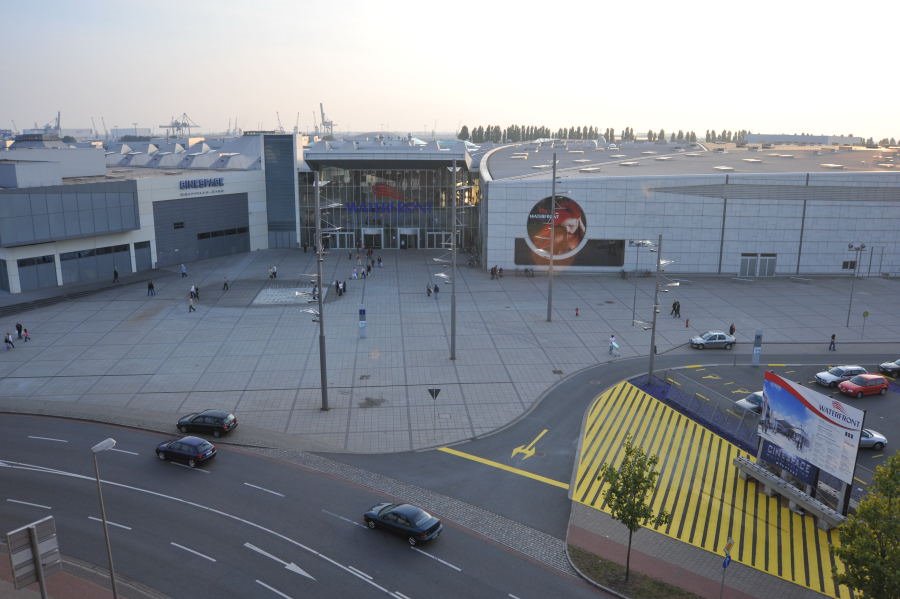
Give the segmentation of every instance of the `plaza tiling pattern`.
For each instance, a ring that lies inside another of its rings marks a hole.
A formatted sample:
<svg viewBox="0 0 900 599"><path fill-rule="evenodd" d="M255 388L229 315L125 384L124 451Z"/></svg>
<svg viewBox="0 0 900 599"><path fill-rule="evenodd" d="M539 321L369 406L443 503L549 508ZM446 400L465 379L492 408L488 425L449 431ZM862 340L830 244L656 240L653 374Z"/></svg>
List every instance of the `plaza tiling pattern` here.
<svg viewBox="0 0 900 599"><path fill-rule="evenodd" d="M670 523L654 530L670 537L720 555L729 537L735 540L731 558L741 563L832 597L851 599L847 587L835 585L831 574L840 566L830 557L829 545L840 543L837 531L824 531L817 528L813 517L799 515L788 509L786 501L764 495L752 479L741 480L732 462L737 455L753 458L735 446L627 382L622 382L598 396L588 411L579 448L578 464L571 494L573 500L608 513L604 498L605 481L598 480L598 472L604 463L619 463L626 436L631 436L648 453L659 456L657 468L660 474L652 499L654 513L663 508L674 516Z"/></svg>

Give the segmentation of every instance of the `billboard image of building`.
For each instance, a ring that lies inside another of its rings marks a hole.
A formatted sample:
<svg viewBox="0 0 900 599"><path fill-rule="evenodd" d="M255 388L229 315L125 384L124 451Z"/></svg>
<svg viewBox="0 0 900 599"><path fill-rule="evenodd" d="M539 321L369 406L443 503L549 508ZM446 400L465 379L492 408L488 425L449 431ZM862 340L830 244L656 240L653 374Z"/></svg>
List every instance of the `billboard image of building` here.
<svg viewBox="0 0 900 599"><path fill-rule="evenodd" d="M766 443L776 446L787 455L809 463L833 475L845 483L851 484L864 416L863 411L795 383L772 372L766 372L764 383L764 401L759 426L759 434Z"/></svg>

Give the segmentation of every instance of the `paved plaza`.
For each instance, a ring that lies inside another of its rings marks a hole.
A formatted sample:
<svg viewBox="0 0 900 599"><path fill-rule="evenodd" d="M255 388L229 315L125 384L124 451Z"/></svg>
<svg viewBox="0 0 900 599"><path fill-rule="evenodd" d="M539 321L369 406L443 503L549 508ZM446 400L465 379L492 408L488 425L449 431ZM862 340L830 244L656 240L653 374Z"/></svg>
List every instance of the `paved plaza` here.
<svg viewBox="0 0 900 599"><path fill-rule="evenodd" d="M532 407L552 384L581 368L649 353L650 332L632 324L632 304L636 289L636 319L650 322L654 279L558 273L553 282L553 322L547 323L547 275L525 277L508 268L503 279L492 280L487 272L463 266L458 269L456 361L449 360L451 287L435 274L450 272L442 251L382 250L383 265L363 281L350 278L358 259L344 250L333 250L325 260L325 281L346 280L348 292L340 297L332 289L325 301L329 411L321 408L318 328L303 292L310 292L308 274L315 271L315 255L297 250L264 250L189 264L186 279L174 268L154 273L157 295L147 296L146 278L127 279L80 298L3 316L3 326L15 336L16 321L28 328L33 340L0 353L0 408L112 420L171 431L177 415L212 406L236 411L241 425L230 439L238 443L345 452L392 452L437 446L479 436L507 425ZM662 296L657 333L658 352L691 352L684 345L691 334L736 324L738 345L732 352L707 351L704 360L748 359L755 330L764 330L764 352L823 350L834 332L839 350L861 349L860 341L884 343L885 352L897 351L900 317L896 309L900 280L872 278L856 281L849 329L845 325L850 297L849 278L742 280L726 277L679 277L683 283ZM1 296L6 306L60 292L53 290ZM198 311L189 314L187 296L191 284L200 286ZM608 354L609 334L617 335L620 357ZM668 315L674 299L681 301L681 320ZM366 309L365 339L360 337L359 306ZM426 296L427 284L440 284L440 293ZM268 279L269 266L278 266L278 280ZM435 401L428 389L441 389ZM221 289L227 276L231 289Z"/></svg>

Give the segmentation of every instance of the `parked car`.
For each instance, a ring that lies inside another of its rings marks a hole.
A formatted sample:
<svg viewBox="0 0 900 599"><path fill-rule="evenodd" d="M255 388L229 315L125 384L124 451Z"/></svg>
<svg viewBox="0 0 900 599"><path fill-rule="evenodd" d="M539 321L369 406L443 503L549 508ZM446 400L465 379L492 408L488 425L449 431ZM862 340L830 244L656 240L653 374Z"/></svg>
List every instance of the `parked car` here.
<svg viewBox="0 0 900 599"><path fill-rule="evenodd" d="M900 359L890 362L885 362L879 365L879 371L884 374L895 377L900 375Z"/></svg>
<svg viewBox="0 0 900 599"><path fill-rule="evenodd" d="M841 393L861 399L864 395L885 394L888 387L888 381L884 376L872 374L861 374L840 383L838 387Z"/></svg>
<svg viewBox="0 0 900 599"><path fill-rule="evenodd" d="M224 434L233 430L237 425L237 420L234 414L228 412L223 410L213 409L208 409L198 413L192 413L182 417L178 421L177 428L181 433L196 432L211 434L217 438Z"/></svg>
<svg viewBox="0 0 900 599"><path fill-rule="evenodd" d="M815 375L815 379L818 384L828 387L836 387L840 382L848 380L853 377L858 375L867 373L866 369L857 365L834 366L826 371L819 372Z"/></svg>
<svg viewBox="0 0 900 599"><path fill-rule="evenodd" d="M878 432L871 429L862 429L860 440L859 448L871 448L877 450L883 449L887 444L887 440L885 436Z"/></svg>
<svg viewBox="0 0 900 599"><path fill-rule="evenodd" d="M735 402L735 405L743 409L761 415L763 400L764 402L763 391L757 391Z"/></svg>
<svg viewBox="0 0 900 599"><path fill-rule="evenodd" d="M441 521L420 508L410 504L378 503L364 514L364 521L370 529L381 527L407 538L408 543L412 546L434 539L439 536L443 529Z"/></svg>
<svg viewBox="0 0 900 599"><path fill-rule="evenodd" d="M214 445L208 441L199 437L187 436L182 438L163 442L159 444L156 450L157 457L161 460L171 460L183 462L192 468L216 456L216 449Z"/></svg>
<svg viewBox="0 0 900 599"><path fill-rule="evenodd" d="M731 349L735 342L735 337L722 331L708 331L700 335L690 339L690 345L698 349L713 348L718 348Z"/></svg>

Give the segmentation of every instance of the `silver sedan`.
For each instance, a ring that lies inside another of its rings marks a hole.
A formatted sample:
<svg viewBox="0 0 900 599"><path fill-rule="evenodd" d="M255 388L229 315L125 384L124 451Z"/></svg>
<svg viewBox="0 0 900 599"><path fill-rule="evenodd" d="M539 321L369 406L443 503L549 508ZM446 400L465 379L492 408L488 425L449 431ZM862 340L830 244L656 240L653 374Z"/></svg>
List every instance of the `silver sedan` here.
<svg viewBox="0 0 900 599"><path fill-rule="evenodd" d="M735 337L722 331L708 331L700 335L690 339L690 345L698 349L713 348L718 348L731 349L735 342Z"/></svg>
<svg viewBox="0 0 900 599"><path fill-rule="evenodd" d="M860 448L871 448L877 450L881 450L886 446L888 442L885 436L878 432L871 429L862 429L861 433L860 444L859 443Z"/></svg>

